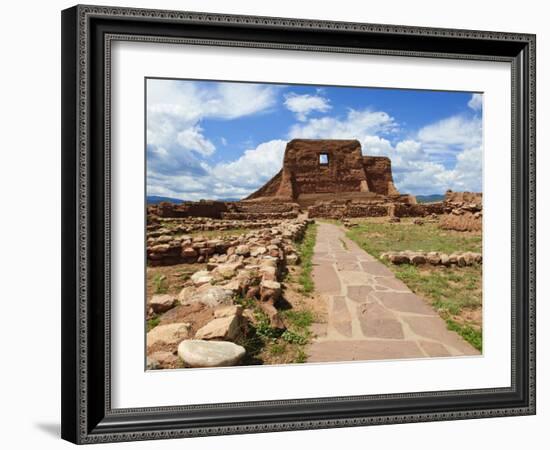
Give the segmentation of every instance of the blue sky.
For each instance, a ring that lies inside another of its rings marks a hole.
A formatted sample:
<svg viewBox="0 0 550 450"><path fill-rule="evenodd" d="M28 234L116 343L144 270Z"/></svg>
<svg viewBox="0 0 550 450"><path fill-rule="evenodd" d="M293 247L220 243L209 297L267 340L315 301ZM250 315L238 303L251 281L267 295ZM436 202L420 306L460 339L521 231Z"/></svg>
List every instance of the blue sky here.
<svg viewBox="0 0 550 450"><path fill-rule="evenodd" d="M147 79L147 194L167 196L190 200L205 198L241 198L260 187L281 168L286 142L293 138L328 139L332 138L359 139L364 155L382 155L391 157L395 184L402 193L425 194L444 193L445 189L481 191L482 181L482 94L473 93L349 87Z"/></svg>

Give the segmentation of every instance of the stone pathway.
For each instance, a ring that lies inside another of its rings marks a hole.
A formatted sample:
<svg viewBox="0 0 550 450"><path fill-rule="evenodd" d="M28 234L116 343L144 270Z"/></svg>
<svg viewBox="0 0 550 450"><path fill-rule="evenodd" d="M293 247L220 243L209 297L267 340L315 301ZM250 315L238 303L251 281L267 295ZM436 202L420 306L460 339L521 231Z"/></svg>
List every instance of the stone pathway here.
<svg viewBox="0 0 550 450"><path fill-rule="evenodd" d="M327 302L328 324L314 324L313 330L318 336L308 347L308 362L322 362L474 355L480 353L458 335L447 329L446 324L426 301L416 295L385 266L346 237L343 229L331 224L319 223L317 238L313 259L313 277L316 289Z"/></svg>

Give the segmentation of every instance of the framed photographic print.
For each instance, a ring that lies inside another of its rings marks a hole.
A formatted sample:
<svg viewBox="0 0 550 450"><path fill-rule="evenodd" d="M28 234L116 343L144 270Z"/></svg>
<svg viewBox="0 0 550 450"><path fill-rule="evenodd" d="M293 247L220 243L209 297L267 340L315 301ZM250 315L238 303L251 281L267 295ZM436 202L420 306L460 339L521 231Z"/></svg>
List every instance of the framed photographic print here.
<svg viewBox="0 0 550 450"><path fill-rule="evenodd" d="M91 6L76 6L62 12L62 184L63 189L62 352L62 437L76 443L88 443L535 414L535 35Z"/></svg>

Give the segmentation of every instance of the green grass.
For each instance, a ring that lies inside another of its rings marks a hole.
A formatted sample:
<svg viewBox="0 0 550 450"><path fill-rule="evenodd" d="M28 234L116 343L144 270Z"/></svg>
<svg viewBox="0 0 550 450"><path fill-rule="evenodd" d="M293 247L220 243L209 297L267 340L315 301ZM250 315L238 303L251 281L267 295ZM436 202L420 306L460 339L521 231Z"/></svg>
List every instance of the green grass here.
<svg viewBox="0 0 550 450"><path fill-rule="evenodd" d="M154 275L153 282L153 290L154 294L163 294L167 293L168 289L168 285L166 276L158 273Z"/></svg>
<svg viewBox="0 0 550 450"><path fill-rule="evenodd" d="M301 262L301 272L298 278L298 282L301 286L301 291L306 294L313 292L314 288L314 283L312 277L312 269L313 267L312 260L316 238L318 224L310 224L307 228L304 237L298 247L298 252Z"/></svg>
<svg viewBox="0 0 550 450"><path fill-rule="evenodd" d="M347 231L347 236L355 241L365 250L372 255L378 258L382 252L407 250L420 251L436 251L450 253L457 251L468 251L481 252L481 235L473 235L439 229L437 224L425 223L422 227L405 220L399 224L364 222Z"/></svg>
<svg viewBox="0 0 550 450"><path fill-rule="evenodd" d="M474 329L471 325L465 324L460 324L453 320L449 318L446 321L448 329L456 332L460 335L475 348L482 352L482 334L480 330Z"/></svg>
<svg viewBox="0 0 550 450"><path fill-rule="evenodd" d="M249 324L249 330L246 337L241 338L237 343L246 349L247 353L245 364L249 364L278 363L303 363L308 359L304 349L309 342L312 335L309 329L314 320L313 313L309 311L288 309L279 312L287 326L286 330L272 328L268 317L261 309L255 300L250 300L240 297L234 301L253 311L255 320Z"/></svg>
<svg viewBox="0 0 550 450"><path fill-rule="evenodd" d="M429 300L433 306L447 323L449 329L458 333L476 349L482 351L482 334L481 323L471 322L464 318L468 312L477 310L482 307L481 289L482 277L482 266L478 265L459 268L455 267L400 265L393 265L386 260L382 260L395 274L401 280L414 292ZM426 223L422 226L413 225L409 219L399 224L393 224L374 222L363 222L358 226L347 231L347 236L376 258L380 258L380 254L387 251L411 250L416 251L438 251L450 254L456 251L470 251L481 252L481 236L439 229L436 224Z"/></svg>
<svg viewBox="0 0 550 450"><path fill-rule="evenodd" d="M159 325L160 321L160 316L155 316L148 320L147 321L147 332L151 331L154 328Z"/></svg>

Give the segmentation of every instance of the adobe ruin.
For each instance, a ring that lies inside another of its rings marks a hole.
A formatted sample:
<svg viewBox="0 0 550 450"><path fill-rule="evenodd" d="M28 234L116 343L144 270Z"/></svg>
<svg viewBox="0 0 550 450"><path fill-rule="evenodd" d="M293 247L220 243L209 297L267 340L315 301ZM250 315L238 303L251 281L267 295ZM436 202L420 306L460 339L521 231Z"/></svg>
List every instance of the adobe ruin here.
<svg viewBox="0 0 550 450"><path fill-rule="evenodd" d="M282 169L262 187L243 200L248 201L276 201L297 203L302 207L308 207L320 201L332 200L373 201L390 198L394 201L414 203L412 197L400 195L393 182L390 158L381 156L363 156L360 142L356 140L329 140L295 139L287 143Z"/></svg>
<svg viewBox="0 0 550 450"><path fill-rule="evenodd" d="M238 220L245 221L278 220L295 219L302 213L307 213L310 218L332 218L387 217L394 218L449 214L464 202L480 204L476 211L481 210L481 194L447 192L444 201L418 204L414 195L400 193L394 185L390 158L383 156L363 155L359 140L329 140L295 139L287 143L282 167L278 173L261 188L240 201L226 201L206 200L176 204L164 202L157 205L148 205L148 221L153 227L159 218L184 218L202 217L226 221Z"/></svg>

